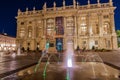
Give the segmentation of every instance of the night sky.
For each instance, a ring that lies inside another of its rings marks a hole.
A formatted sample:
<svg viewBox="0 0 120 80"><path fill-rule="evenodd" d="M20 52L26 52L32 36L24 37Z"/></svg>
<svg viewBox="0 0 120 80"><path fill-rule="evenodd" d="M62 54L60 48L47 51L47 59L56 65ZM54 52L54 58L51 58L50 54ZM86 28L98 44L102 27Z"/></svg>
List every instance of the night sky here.
<svg viewBox="0 0 120 80"><path fill-rule="evenodd" d="M16 25L16 21L15 16L17 16L17 10L20 9L23 11L25 11L26 7L30 8L28 9L31 10L32 10L34 6L35 6L37 10L38 10L42 9L42 7L45 1L46 3L47 1L47 6L50 7L54 6L53 5L53 2L56 1L57 6L62 6L62 1L64 0L1 0L0 3L0 33L4 32L3 31L9 35L15 37L16 35L16 30L17 26ZM116 30L120 29L120 24L119 26L120 22L120 0L113 0L114 4L114 6L116 6L117 7L115 11L115 22ZM81 5L85 5L87 4L87 0L77 0ZM72 0L66 0L66 5L70 5L72 4ZM110 0L100 0L101 3L107 2ZM95 3L98 1L96 0L90 0L92 4L93 3Z"/></svg>

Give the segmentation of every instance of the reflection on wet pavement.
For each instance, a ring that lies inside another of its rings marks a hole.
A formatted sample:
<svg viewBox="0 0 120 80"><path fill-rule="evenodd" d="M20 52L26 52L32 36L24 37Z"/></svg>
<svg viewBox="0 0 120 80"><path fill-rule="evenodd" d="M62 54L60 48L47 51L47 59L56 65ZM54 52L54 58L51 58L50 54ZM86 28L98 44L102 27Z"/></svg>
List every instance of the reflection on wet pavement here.
<svg viewBox="0 0 120 80"><path fill-rule="evenodd" d="M104 63L88 62L84 62L86 63L80 62L80 63L78 62L74 68L69 68L71 76L72 75L74 76L69 80L118 80L119 70L113 68L107 65L104 66L106 67L108 71L106 74L105 70L102 65ZM43 77L43 69L45 65L45 63L42 63L42 64L37 73L34 73L34 70L35 66L33 66L18 72L18 73L12 75L3 79L4 80L13 79L14 77L14 80L66 80L66 78L67 68L61 64L54 63L54 64L51 63L47 69L46 75L47 76ZM93 65L95 72L95 76L97 77L94 77L94 76L91 64Z"/></svg>

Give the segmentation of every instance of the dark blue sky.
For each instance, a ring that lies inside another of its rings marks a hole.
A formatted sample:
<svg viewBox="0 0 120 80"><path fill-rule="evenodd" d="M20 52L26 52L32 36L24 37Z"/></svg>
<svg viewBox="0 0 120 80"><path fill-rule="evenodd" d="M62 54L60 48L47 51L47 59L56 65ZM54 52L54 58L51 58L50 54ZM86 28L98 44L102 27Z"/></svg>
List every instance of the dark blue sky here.
<svg viewBox="0 0 120 80"><path fill-rule="evenodd" d="M4 33L5 31L8 35L13 36L15 37L16 35L16 21L15 16L17 16L17 11L19 8L23 11L25 11L26 7L28 7L31 11L34 6L35 6L37 10L41 9L45 1L47 2L47 6L52 7L53 5L53 1L56 1L57 5L58 6L62 6L62 1L64 0L1 0L0 3L0 32L1 34L4 28ZM113 0L114 4L114 6L116 6L117 7L115 11L115 23L116 29L120 29L120 24L119 26L120 22L120 0ZM81 5L85 5L87 4L87 0L77 0ZM69 5L73 4L72 3L72 0L66 0L66 4ZM101 1L101 3L110 1L108 0L99 0ZM95 3L98 1L96 0L91 0L91 3Z"/></svg>

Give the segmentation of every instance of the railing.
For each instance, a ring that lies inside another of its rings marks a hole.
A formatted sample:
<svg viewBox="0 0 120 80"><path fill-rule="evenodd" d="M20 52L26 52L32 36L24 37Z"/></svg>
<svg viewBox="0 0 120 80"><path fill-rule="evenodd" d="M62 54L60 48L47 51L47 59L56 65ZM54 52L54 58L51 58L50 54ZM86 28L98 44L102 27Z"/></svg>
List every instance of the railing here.
<svg viewBox="0 0 120 80"><path fill-rule="evenodd" d="M89 9L102 8L110 7L110 4L108 3L102 3L101 5L100 3L98 7L98 4L91 4L88 6L89 5L84 5L76 7L76 9L83 10ZM17 15L19 16L28 15L38 14L41 14L43 10L34 10L36 11L31 11L21 12ZM73 5L69 5L71 6L65 6L66 11L67 10L72 9L74 9ZM47 12L51 12L54 11L54 7L52 8L47 8L46 10ZM56 7L56 11L60 11L63 10L63 7Z"/></svg>
<svg viewBox="0 0 120 80"><path fill-rule="evenodd" d="M57 7L56 10L57 11L63 10L63 7Z"/></svg>
<svg viewBox="0 0 120 80"><path fill-rule="evenodd" d="M69 6L66 6L65 9L73 9L73 5Z"/></svg>
<svg viewBox="0 0 120 80"><path fill-rule="evenodd" d="M47 8L47 11L53 11L55 9L53 8Z"/></svg>
<svg viewBox="0 0 120 80"><path fill-rule="evenodd" d="M42 12L42 10L37 10L39 11L35 10L37 11L32 11L24 12L20 12L19 16L30 15L37 14L41 14Z"/></svg>

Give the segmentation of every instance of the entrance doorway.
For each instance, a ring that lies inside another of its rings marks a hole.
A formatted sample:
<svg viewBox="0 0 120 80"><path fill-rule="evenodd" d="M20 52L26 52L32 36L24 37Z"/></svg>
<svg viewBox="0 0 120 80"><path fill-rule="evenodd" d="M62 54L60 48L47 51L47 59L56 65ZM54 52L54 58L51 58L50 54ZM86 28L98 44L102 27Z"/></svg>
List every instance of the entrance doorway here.
<svg viewBox="0 0 120 80"><path fill-rule="evenodd" d="M63 38L56 38L56 47L57 51L63 51Z"/></svg>

